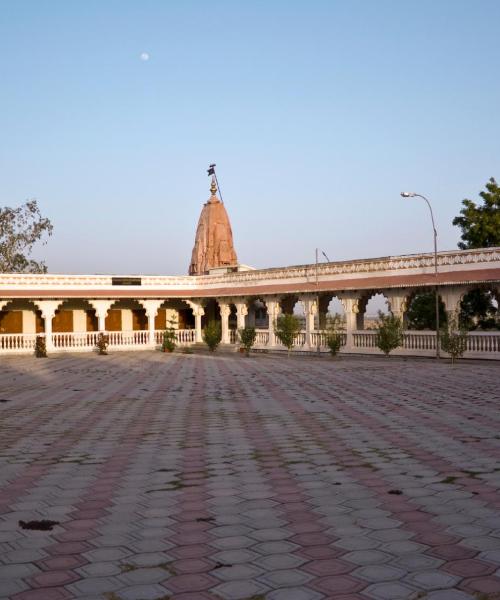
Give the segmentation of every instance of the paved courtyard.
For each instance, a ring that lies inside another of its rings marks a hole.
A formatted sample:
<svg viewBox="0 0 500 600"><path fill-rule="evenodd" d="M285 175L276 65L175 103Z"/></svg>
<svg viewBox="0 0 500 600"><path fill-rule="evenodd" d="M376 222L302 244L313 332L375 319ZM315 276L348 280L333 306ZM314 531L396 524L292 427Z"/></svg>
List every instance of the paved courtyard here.
<svg viewBox="0 0 500 600"><path fill-rule="evenodd" d="M457 366L425 360L358 358L325 359L227 355L191 355L138 352L100 356L86 354L37 359L26 357L0 358L0 597L18 600L102 599L107 600L231 600L410 599L455 600L500 598L500 364L463 362ZM59 522L50 530L30 529L44 519Z"/></svg>

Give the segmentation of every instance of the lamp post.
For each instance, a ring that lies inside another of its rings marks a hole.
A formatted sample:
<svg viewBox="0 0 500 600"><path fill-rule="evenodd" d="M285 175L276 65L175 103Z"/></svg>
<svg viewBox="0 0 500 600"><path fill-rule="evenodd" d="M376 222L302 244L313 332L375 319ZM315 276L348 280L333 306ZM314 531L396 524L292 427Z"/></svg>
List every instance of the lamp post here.
<svg viewBox="0 0 500 600"><path fill-rule="evenodd" d="M434 260L435 282L435 308L436 330L436 358L440 358L439 312L438 277L437 247L437 232L431 205L428 199L424 196L420 194L412 192L401 192L401 196L405 198L421 197L427 204L430 212L433 230L434 240Z"/></svg>

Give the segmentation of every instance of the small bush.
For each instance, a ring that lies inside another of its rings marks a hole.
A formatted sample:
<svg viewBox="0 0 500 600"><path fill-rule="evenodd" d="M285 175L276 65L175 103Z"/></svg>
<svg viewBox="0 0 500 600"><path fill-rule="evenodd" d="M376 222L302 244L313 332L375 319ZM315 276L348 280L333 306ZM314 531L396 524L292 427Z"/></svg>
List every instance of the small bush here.
<svg viewBox="0 0 500 600"><path fill-rule="evenodd" d="M168 320L169 327L163 332L162 349L163 352L173 352L177 344L176 331L177 320L174 318Z"/></svg>
<svg viewBox="0 0 500 600"><path fill-rule="evenodd" d="M221 324L216 321L210 321L205 327L203 331L203 340L206 344L210 351L214 352L217 348L221 341Z"/></svg>
<svg viewBox="0 0 500 600"><path fill-rule="evenodd" d="M342 316L336 313L336 314L327 318L326 328L325 332L326 342L332 356L335 356L339 351L341 347L342 343L342 334L339 330L342 323Z"/></svg>
<svg viewBox="0 0 500 600"><path fill-rule="evenodd" d="M36 336L34 354L35 352L35 357L40 358L47 357L46 344L45 337L43 336Z"/></svg>
<svg viewBox="0 0 500 600"><path fill-rule="evenodd" d="M455 360L462 357L467 348L467 330L463 324L460 324L458 318L455 316L449 319L447 326L440 331L440 343L442 350L450 355L452 364L454 364Z"/></svg>
<svg viewBox="0 0 500 600"><path fill-rule="evenodd" d="M109 342L109 336L102 334L104 333L99 333L99 334L96 345L98 352L99 355L107 355L107 349Z"/></svg>
<svg viewBox="0 0 500 600"><path fill-rule="evenodd" d="M378 348L384 352L388 356L390 352L398 347L402 344L403 334L402 320L392 314L386 315L379 311L377 343Z"/></svg>
<svg viewBox="0 0 500 600"><path fill-rule="evenodd" d="M301 325L299 320L295 315L283 314L278 317L274 326L275 334L278 339L288 350L288 354L289 356L292 349L296 338L301 329Z"/></svg>
<svg viewBox="0 0 500 600"><path fill-rule="evenodd" d="M255 342L256 336L256 331L254 327L246 327L239 330L239 335L242 347L244 348L247 358L250 354L250 351L253 346Z"/></svg>

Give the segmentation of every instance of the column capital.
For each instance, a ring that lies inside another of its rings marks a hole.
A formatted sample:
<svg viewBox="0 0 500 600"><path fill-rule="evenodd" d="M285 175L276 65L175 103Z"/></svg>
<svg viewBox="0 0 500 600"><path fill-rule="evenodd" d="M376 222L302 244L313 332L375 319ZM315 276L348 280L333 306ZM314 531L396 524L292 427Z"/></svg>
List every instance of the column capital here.
<svg viewBox="0 0 500 600"><path fill-rule="evenodd" d="M237 310L237 314L244 316L248 315L248 307L246 302L235 302L236 310Z"/></svg>
<svg viewBox="0 0 500 600"><path fill-rule="evenodd" d="M116 301L116 300L91 299L88 300L88 301L94 308L96 312L97 317L106 317L109 309Z"/></svg>
<svg viewBox="0 0 500 600"><path fill-rule="evenodd" d="M58 307L61 304L62 300L42 300L37 302L38 307L39 307L41 312L44 319L51 319L53 318Z"/></svg>
<svg viewBox="0 0 500 600"><path fill-rule="evenodd" d="M139 301L144 307L148 316L155 317L159 308L166 300L160 299L143 299Z"/></svg>

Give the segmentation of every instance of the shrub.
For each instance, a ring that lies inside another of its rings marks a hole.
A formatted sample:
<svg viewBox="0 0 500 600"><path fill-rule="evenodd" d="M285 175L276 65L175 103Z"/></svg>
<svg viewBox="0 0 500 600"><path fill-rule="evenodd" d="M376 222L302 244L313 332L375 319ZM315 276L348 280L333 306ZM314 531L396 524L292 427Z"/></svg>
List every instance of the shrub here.
<svg viewBox="0 0 500 600"><path fill-rule="evenodd" d="M342 322L342 318L341 315L336 314L332 316L327 318L326 328L325 332L326 342L332 356L335 356L339 351L341 347L342 343L342 333L338 330Z"/></svg>
<svg viewBox="0 0 500 600"><path fill-rule="evenodd" d="M447 326L440 331L440 341L442 350L450 355L452 364L454 364L455 360L462 357L467 348L467 330L463 324L460 324L459 320L456 315L449 319Z"/></svg>
<svg viewBox="0 0 500 600"><path fill-rule="evenodd" d="M175 318L171 318L168 322L169 327L163 332L162 349L163 352L174 352L177 342L176 333L176 328L177 322Z"/></svg>
<svg viewBox="0 0 500 600"><path fill-rule="evenodd" d="M205 327L203 331L203 339L210 351L214 352L220 343L221 341L221 324L216 321L210 321Z"/></svg>
<svg viewBox="0 0 500 600"><path fill-rule="evenodd" d="M275 334L278 339L288 350L288 356L293 346L296 338L301 329L301 325L299 320L295 315L283 314L278 317L274 326Z"/></svg>
<svg viewBox="0 0 500 600"><path fill-rule="evenodd" d="M247 358L250 354L250 351L253 346L255 342L256 336L256 331L254 327L246 327L239 330L239 335L242 346L245 350Z"/></svg>
<svg viewBox="0 0 500 600"><path fill-rule="evenodd" d="M381 350L388 356L390 352L402 344L403 334L403 328L401 319L391 314L385 315L379 310L378 317L378 324L377 347Z"/></svg>
<svg viewBox="0 0 500 600"><path fill-rule="evenodd" d="M34 354L35 352L35 357L40 358L47 357L46 344L45 337L43 336L36 336Z"/></svg>
<svg viewBox="0 0 500 600"><path fill-rule="evenodd" d="M98 354L101 355L107 355L107 349L109 342L109 336L102 334L104 333L99 333L96 345L97 346Z"/></svg>

